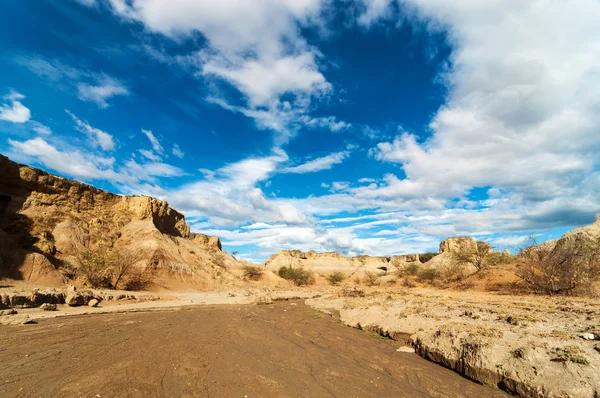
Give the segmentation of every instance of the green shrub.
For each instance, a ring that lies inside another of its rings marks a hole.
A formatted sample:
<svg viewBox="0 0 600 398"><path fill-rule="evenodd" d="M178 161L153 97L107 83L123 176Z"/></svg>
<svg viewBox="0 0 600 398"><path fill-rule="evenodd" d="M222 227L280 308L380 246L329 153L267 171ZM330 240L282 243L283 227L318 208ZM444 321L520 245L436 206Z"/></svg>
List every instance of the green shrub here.
<svg viewBox="0 0 600 398"><path fill-rule="evenodd" d="M342 272L334 272L330 274L329 274L327 278L328 282L332 285L339 285L345 278Z"/></svg>
<svg viewBox="0 0 600 398"><path fill-rule="evenodd" d="M429 261L434 257L438 255L440 253L434 252L427 252L429 253L419 254L419 260L423 263L425 263Z"/></svg>
<svg viewBox="0 0 600 398"><path fill-rule="evenodd" d="M282 266L279 270L278 273L279 276L287 280L291 280L296 286L309 285L314 284L314 277L311 272L306 270L302 268L298 268Z"/></svg>
<svg viewBox="0 0 600 398"><path fill-rule="evenodd" d="M263 271L260 267L255 266L245 265L243 269L244 270L244 274L242 275L248 279L253 281L257 281L260 280L264 272Z"/></svg>

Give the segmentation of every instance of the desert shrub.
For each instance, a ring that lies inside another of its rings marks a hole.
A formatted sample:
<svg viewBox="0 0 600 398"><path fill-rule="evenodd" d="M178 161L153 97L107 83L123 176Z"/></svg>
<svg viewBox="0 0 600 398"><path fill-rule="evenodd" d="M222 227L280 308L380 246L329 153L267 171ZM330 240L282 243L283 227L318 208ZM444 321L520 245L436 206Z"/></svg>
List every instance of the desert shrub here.
<svg viewBox="0 0 600 398"><path fill-rule="evenodd" d="M446 284L454 282L459 281L465 278L466 274L465 269L465 265L462 263L450 261L449 262L445 262L438 267L437 272L438 282L442 284Z"/></svg>
<svg viewBox="0 0 600 398"><path fill-rule="evenodd" d="M413 278L411 277L405 277L402 282L402 285L405 287L412 288L416 286L416 284Z"/></svg>
<svg viewBox="0 0 600 398"><path fill-rule="evenodd" d="M327 277L328 282L332 285L339 285L345 278L343 273L339 272L334 272L330 274Z"/></svg>
<svg viewBox="0 0 600 398"><path fill-rule="evenodd" d="M596 285L600 279L600 240L595 241L579 242L568 245L533 245L521 251L518 258L518 269L517 274L533 291L551 295L583 295L596 294Z"/></svg>
<svg viewBox="0 0 600 398"><path fill-rule="evenodd" d="M363 278L363 283L368 286L372 286L375 285L375 282L378 277L378 275L374 273L370 272L365 272L365 274Z"/></svg>
<svg viewBox="0 0 600 398"><path fill-rule="evenodd" d="M434 268L423 268L418 271L417 278L418 282L432 282L436 279L438 275L438 271Z"/></svg>
<svg viewBox="0 0 600 398"><path fill-rule="evenodd" d="M278 275L283 278L287 280L291 280L296 286L309 285L314 284L314 277L311 272L302 268L289 266L291 267L282 266L278 271Z"/></svg>
<svg viewBox="0 0 600 398"><path fill-rule="evenodd" d="M421 266L417 263L413 262L408 265L404 268L400 270L399 271L400 276L416 276L421 268Z"/></svg>
<svg viewBox="0 0 600 398"><path fill-rule="evenodd" d="M429 261L434 257L438 255L440 253L434 252L427 252L429 253L419 254L419 260L423 263L425 263Z"/></svg>
<svg viewBox="0 0 600 398"><path fill-rule="evenodd" d="M77 264L77 272L84 280L84 282L93 288L104 288L112 286L112 276L115 260L114 252L108 251L92 251L88 249L82 249L77 253L75 260Z"/></svg>
<svg viewBox="0 0 600 398"><path fill-rule="evenodd" d="M487 264L487 260L488 256L492 253L491 247L488 243L481 241L477 241L474 247L472 246L461 246L458 251L452 252L452 256L455 262L464 265L473 265L478 271L484 268Z"/></svg>
<svg viewBox="0 0 600 398"><path fill-rule="evenodd" d="M503 264L507 264L511 263L515 259L511 255L499 252L489 253L486 259L486 261L487 265L491 266L495 266Z"/></svg>
<svg viewBox="0 0 600 398"><path fill-rule="evenodd" d="M257 281L260 280L264 272L263 271L260 267L255 266L245 265L243 269L243 275L248 279L253 281Z"/></svg>

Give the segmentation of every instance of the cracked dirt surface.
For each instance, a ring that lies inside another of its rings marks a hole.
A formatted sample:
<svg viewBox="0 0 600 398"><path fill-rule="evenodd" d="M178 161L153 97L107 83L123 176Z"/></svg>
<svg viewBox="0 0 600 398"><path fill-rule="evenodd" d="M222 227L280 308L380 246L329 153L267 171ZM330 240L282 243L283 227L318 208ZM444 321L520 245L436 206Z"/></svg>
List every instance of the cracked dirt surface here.
<svg viewBox="0 0 600 398"><path fill-rule="evenodd" d="M333 319L298 302L280 302L267 306L233 306L190 307L172 311L92 315L40 320L38 324L0 327L0 396L7 397L273 397L461 397L467 396L492 397L508 396L501 391L479 385L413 354L398 352L399 343L374 337L358 330L341 325Z"/></svg>

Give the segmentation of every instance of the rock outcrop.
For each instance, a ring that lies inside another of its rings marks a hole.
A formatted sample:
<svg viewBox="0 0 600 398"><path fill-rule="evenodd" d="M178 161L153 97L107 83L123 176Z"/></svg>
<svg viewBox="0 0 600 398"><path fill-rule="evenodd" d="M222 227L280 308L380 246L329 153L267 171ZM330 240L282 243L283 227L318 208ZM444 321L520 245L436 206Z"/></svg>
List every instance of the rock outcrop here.
<svg viewBox="0 0 600 398"><path fill-rule="evenodd" d="M278 253L271 256L265 263L266 268L270 270L276 270L283 266L301 266L313 271L322 272L332 272L336 271L347 272L355 272L359 271L368 272L379 272L383 271L388 272L395 271L402 268L411 263L420 263L418 254L401 255L386 257L360 255L362 256L347 257L335 252L329 252L319 253L315 251L304 252L297 250L283 250Z"/></svg>
<svg viewBox="0 0 600 398"><path fill-rule="evenodd" d="M16 163L0 154L0 275L52 285L61 284L77 270L75 259L82 248L101 251L107 249L135 256L135 268L141 270L150 268L167 274L174 273L199 280L206 283L234 279L225 269L238 262L221 250L221 241L216 237L190 232L190 227L185 221L183 214L171 208L166 201L144 196L123 196L110 193L86 184L56 176L37 169Z"/></svg>

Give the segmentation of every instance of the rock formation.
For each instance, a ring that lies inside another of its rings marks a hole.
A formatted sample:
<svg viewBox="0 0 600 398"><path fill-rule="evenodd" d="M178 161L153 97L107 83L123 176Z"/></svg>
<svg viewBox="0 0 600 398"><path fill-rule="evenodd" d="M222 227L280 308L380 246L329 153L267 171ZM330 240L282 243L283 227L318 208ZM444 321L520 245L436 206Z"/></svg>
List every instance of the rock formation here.
<svg viewBox="0 0 600 398"><path fill-rule="evenodd" d="M34 168L18 164L0 154L0 275L50 284L59 284L75 276L77 271L76 258L82 250L110 251L135 257L135 268L139 270L150 269L159 272L182 274L206 282L234 278L225 270L228 266L236 264L236 260L221 250L221 243L217 237L190 232L190 226L186 223L183 215L170 207L167 202L146 196L123 196L110 193L79 182L59 177Z"/></svg>
<svg viewBox="0 0 600 398"><path fill-rule="evenodd" d="M420 263L418 254L400 255L388 257L366 256L366 255L351 257L344 256L335 252L329 252L319 253L315 251L304 252L297 250L283 250L278 253L271 256L265 263L266 268L270 270L277 270L283 266L301 266L313 271L321 272L331 272L335 271L348 272L354 272L358 271L369 272L392 272L404 267L408 264L413 263Z"/></svg>

